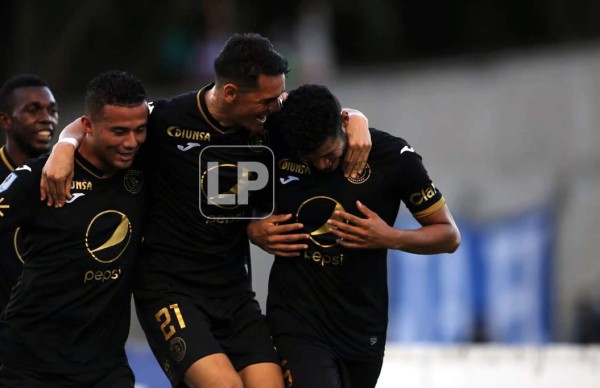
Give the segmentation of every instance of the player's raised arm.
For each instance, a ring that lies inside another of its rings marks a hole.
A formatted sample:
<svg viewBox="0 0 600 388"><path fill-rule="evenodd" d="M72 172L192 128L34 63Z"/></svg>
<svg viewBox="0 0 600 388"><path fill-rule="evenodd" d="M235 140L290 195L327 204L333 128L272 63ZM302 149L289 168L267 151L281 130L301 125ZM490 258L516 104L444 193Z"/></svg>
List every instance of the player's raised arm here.
<svg viewBox="0 0 600 388"><path fill-rule="evenodd" d="M350 108L343 108L342 112L342 116L348 116L348 122L346 130L348 141L348 149L345 155L343 163L344 176L355 178L362 173L366 165L372 145L367 117L360 111Z"/></svg>
<svg viewBox="0 0 600 388"><path fill-rule="evenodd" d="M59 140L52 150L49 158L43 169L40 184L40 190L41 200L46 202L48 206L62 207L67 199L71 199L70 187L74 171L74 156L75 152L83 140L85 135L85 130L81 122L81 117L72 122L61 132Z"/></svg>

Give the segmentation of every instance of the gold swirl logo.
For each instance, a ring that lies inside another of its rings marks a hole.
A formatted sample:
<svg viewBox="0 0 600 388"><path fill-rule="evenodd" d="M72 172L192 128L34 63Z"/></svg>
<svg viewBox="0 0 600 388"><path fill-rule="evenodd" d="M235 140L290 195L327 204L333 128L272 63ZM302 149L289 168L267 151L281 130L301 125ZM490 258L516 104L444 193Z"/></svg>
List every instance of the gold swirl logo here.
<svg viewBox="0 0 600 388"><path fill-rule="evenodd" d="M90 222L86 231L85 244L88 251L93 258L97 261L105 264L110 263L118 259L127 248L130 242L132 233L132 226L129 220L125 214L114 210L107 210L96 215Z"/></svg>
<svg viewBox="0 0 600 388"><path fill-rule="evenodd" d="M296 213L296 221L302 223L306 231L309 235L310 240L318 246L325 248L329 248L338 245L336 236L331 233L327 220L332 219L343 221L341 217L335 215L335 211L345 211L342 205L333 198L325 196L315 196L303 202L299 207Z"/></svg>

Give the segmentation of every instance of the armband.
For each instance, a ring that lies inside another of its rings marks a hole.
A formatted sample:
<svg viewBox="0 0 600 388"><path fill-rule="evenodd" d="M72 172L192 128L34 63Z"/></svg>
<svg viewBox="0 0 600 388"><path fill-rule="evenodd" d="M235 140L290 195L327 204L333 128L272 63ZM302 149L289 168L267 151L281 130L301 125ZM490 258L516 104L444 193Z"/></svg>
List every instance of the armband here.
<svg viewBox="0 0 600 388"><path fill-rule="evenodd" d="M61 143L68 143L72 145L76 149L78 149L79 144L76 138L72 137L65 137L59 139L56 144Z"/></svg>

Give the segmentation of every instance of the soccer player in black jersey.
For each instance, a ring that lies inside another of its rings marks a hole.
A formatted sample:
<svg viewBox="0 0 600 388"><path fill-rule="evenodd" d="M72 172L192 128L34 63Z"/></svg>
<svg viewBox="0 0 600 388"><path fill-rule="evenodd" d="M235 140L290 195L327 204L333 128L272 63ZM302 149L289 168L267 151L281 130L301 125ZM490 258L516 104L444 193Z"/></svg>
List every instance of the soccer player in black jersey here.
<svg viewBox="0 0 600 388"><path fill-rule="evenodd" d="M0 127L4 131L7 143L0 148L0 181L2 181L19 166L23 164L29 159L38 157L49 151L52 138L58 122L58 113L57 104L53 95L46 82L36 75L23 74L14 77L6 81L0 89ZM0 312L6 306L11 288L15 283L22 270L22 247L20 230L18 227L11 232L0 234Z"/></svg>
<svg viewBox="0 0 600 388"><path fill-rule="evenodd" d="M460 243L460 235L441 193L431 181L419 155L405 140L375 129L370 129L373 145L364 172L355 178L345 177L338 167L346 149L346 116L340 118L338 101L324 86L306 85L291 91L278 117L287 151L278 155L276 163L276 211L291 218L288 223L278 224L272 221L276 216L252 223L248 228L250 240L268 251L277 253L270 275L267 308L268 322L284 369L287 386L296 388L375 387L383 362L388 316L386 249L396 249L419 254L432 254L455 251ZM422 226L414 230L403 230L392 227L402 202ZM292 256L295 247L286 250L283 246L294 242L289 232L308 247Z"/></svg>
<svg viewBox="0 0 600 388"><path fill-rule="evenodd" d="M145 139L148 110L145 90L141 82L128 73L112 71L100 75L89 83L86 99L86 115L80 119L86 133L76 157L71 198L63 208L48 207L40 199L40 175L48 155L27 162L13 171L0 187L0 233L7 233L19 224L24 235L25 254L22 274L13 289L0 324L0 387L134 387L134 377L127 361L124 346L129 332L132 273L141 235L143 200L143 174L132 166L136 153Z"/></svg>
<svg viewBox="0 0 600 388"><path fill-rule="evenodd" d="M249 203L230 206L208 206L208 175L211 171L204 158L208 155L227 171L243 161L264 163L271 152L257 146L270 145L269 135L263 128L269 114L279 111L288 65L287 60L275 51L268 39L256 34L235 34L228 40L215 61L215 82L195 91L151 103L147 141L143 151L154 156L147 169L150 195L145 226L140 278L134 293L138 317L154 354L173 386L270 388L283 386L283 379L266 321L252 290L250 273L249 242L246 234L247 218L252 215L256 195L251 195ZM49 193L62 191L67 173L54 177ZM69 146L61 146L65 153L53 152L58 161L70 163ZM79 136L76 128L68 126L60 136ZM357 115L359 129L368 134L363 116ZM365 150L358 150L356 157L363 157ZM239 186L231 186L231 192L238 192ZM55 173L48 172L49 179Z"/></svg>

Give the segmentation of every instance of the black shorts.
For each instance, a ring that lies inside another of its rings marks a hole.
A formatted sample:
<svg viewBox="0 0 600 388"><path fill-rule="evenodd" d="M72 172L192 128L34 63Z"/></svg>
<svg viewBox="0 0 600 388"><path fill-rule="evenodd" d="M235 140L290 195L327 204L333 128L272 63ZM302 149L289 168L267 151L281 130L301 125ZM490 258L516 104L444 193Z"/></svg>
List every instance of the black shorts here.
<svg viewBox="0 0 600 388"><path fill-rule="evenodd" d="M0 365L0 387L16 387L39 388L134 388L134 376L132 371L128 365L123 364L105 371L85 374L63 375L49 373L37 372L24 369L16 368L4 365Z"/></svg>
<svg viewBox="0 0 600 388"><path fill-rule="evenodd" d="M301 338L288 335L282 335L274 338L275 344L280 357L286 387L301 388L375 388L383 363L383 358L363 360L347 360L339 358L327 345L311 338Z"/></svg>
<svg viewBox="0 0 600 388"><path fill-rule="evenodd" d="M147 292L135 296L136 308L138 319L146 335L149 344L156 358L174 388L183 381L184 374L193 363L206 356L218 353L226 354L238 372L250 365L266 362L277 363L279 359L276 354L265 318L252 292L223 298L193 298L177 293L167 292L157 293L153 296Z"/></svg>

